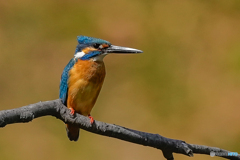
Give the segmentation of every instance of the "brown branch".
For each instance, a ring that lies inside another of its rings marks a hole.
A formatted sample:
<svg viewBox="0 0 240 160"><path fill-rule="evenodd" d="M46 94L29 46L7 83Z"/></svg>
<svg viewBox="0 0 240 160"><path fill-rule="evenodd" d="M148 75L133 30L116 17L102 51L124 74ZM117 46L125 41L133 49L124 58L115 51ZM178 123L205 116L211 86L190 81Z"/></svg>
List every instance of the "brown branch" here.
<svg viewBox="0 0 240 160"><path fill-rule="evenodd" d="M228 159L236 160L240 160L240 155L237 155L237 153L229 152L229 151L218 148L199 145L189 144L183 141L167 138L157 134L148 133L134 130L119 126L98 121L95 120L93 124L91 124L88 117L83 116L79 114L71 115L70 111L67 107L63 105L60 99L56 100L41 102L18 108L9 110L0 111L0 127L4 127L9 124L27 122L31 121L36 118L49 115L53 116L61 120L65 123L77 124L80 128L90 132L106 136L112 137L126 141L134 143L152 147L162 150L164 157L168 160L173 160L173 153L178 153L183 154L189 156L193 156L193 153L200 154L213 155L221 157Z"/></svg>

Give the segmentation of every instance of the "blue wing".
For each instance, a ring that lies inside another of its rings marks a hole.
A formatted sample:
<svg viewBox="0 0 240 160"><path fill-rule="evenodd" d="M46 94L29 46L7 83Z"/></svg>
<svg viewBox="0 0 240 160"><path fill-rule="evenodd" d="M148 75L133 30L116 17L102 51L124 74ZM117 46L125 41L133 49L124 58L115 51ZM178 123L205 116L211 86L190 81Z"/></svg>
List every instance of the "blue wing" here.
<svg viewBox="0 0 240 160"><path fill-rule="evenodd" d="M68 83L69 73L70 69L74 66L75 62L76 62L74 58L72 58L64 69L61 77L60 86L60 92L59 97L62 101L64 105L65 104L66 106L67 101L68 87Z"/></svg>

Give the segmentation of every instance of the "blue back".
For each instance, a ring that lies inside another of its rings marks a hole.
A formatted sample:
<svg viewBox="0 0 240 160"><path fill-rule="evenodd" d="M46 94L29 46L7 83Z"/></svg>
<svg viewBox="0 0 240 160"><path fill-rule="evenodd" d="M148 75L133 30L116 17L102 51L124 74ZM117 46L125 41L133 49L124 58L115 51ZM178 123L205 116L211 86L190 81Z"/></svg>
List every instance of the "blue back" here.
<svg viewBox="0 0 240 160"><path fill-rule="evenodd" d="M68 88L68 84L69 72L70 70L74 65L76 61L74 58L72 58L64 69L64 70L61 77L60 86L60 92L59 97L66 106L67 103L67 98Z"/></svg>

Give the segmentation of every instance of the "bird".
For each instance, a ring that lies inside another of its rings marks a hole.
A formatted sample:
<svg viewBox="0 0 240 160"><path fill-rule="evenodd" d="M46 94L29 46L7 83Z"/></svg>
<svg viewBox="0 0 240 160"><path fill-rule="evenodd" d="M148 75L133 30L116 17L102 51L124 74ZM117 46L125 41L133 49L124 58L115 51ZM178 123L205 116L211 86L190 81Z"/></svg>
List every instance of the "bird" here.
<svg viewBox="0 0 240 160"><path fill-rule="evenodd" d="M61 76L59 97L64 105L70 110L70 114L73 115L76 113L89 117L92 125L94 120L90 114L93 107L94 106L103 84L106 72L104 63L103 58L107 55L113 53L127 53L125 54L134 53L142 53L143 51L137 49L131 48L112 45L111 43L105 40L97 38L85 36L81 35L82 36L77 36L78 43L76 47L75 53L73 57L65 67ZM67 135L70 141L77 141L79 137L80 132L79 127L73 124L66 124Z"/></svg>

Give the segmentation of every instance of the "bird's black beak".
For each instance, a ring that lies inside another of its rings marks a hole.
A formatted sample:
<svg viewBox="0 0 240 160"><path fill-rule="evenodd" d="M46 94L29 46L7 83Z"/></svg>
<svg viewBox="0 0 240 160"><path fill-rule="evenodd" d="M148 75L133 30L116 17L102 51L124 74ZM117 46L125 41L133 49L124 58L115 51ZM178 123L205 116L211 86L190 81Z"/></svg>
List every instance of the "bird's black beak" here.
<svg viewBox="0 0 240 160"><path fill-rule="evenodd" d="M131 48L118 46L112 45L106 49L105 52L108 53L143 53L143 51Z"/></svg>

